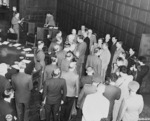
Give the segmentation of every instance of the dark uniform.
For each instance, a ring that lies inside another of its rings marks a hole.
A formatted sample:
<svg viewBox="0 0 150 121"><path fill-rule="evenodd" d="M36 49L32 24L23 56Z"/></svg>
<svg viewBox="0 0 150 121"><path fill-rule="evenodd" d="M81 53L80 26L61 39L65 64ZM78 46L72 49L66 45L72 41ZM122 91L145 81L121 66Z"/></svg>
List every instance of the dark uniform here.
<svg viewBox="0 0 150 121"><path fill-rule="evenodd" d="M11 104L12 103L6 102L6 101L2 99L1 101L0 99L0 121L8 121L5 119L12 119L12 121L15 121L14 116L15 116L15 112L12 107Z"/></svg>

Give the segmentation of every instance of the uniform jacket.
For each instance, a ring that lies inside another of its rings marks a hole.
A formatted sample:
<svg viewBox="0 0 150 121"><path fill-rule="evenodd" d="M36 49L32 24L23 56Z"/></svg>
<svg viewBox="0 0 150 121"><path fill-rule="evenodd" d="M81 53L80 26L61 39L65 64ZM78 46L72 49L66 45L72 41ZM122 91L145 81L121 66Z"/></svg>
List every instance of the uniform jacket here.
<svg viewBox="0 0 150 121"><path fill-rule="evenodd" d="M94 68L95 74L99 74L100 76L102 67L102 62L100 58L95 55L89 55L87 59L86 66L86 67L90 67L89 66Z"/></svg>
<svg viewBox="0 0 150 121"><path fill-rule="evenodd" d="M120 53L124 52L124 49L123 48L119 48L118 51L116 48L116 50L113 57L112 64L115 63L116 63L117 58L119 57Z"/></svg>
<svg viewBox="0 0 150 121"><path fill-rule="evenodd" d="M97 87L91 84L85 84L80 93L78 98L77 105L78 105L80 109L82 109L84 102L85 99L88 94L91 94L96 92L97 91Z"/></svg>
<svg viewBox="0 0 150 121"><path fill-rule="evenodd" d="M31 76L32 75L30 75L23 73L19 73L12 76L12 85L15 91L15 100L19 103L28 103L30 99L30 94L33 87Z"/></svg>
<svg viewBox="0 0 150 121"><path fill-rule="evenodd" d="M65 79L59 78L53 78L46 80L46 81L44 85L43 97L43 101L44 100L46 96L46 104L56 104L61 102L61 100L65 100L66 95L67 91L66 83Z"/></svg>
<svg viewBox="0 0 150 121"><path fill-rule="evenodd" d="M70 71L66 72L62 72L61 78L64 78L66 80L67 90L67 95L65 96L69 97L73 97L77 96L78 98L79 92L79 75L77 74L73 71Z"/></svg>

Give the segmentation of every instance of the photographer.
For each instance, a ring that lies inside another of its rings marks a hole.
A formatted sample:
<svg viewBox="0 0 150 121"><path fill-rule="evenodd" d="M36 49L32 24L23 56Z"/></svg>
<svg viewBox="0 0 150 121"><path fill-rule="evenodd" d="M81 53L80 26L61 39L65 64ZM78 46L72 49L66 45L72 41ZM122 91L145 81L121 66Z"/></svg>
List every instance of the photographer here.
<svg viewBox="0 0 150 121"><path fill-rule="evenodd" d="M135 65L130 68L132 76L133 74L135 79L140 85L141 87L143 80L144 76L145 77L149 71L149 67L145 64L146 62L146 58L144 56L140 56L138 59L138 60ZM136 93L139 93L139 89L138 92Z"/></svg>

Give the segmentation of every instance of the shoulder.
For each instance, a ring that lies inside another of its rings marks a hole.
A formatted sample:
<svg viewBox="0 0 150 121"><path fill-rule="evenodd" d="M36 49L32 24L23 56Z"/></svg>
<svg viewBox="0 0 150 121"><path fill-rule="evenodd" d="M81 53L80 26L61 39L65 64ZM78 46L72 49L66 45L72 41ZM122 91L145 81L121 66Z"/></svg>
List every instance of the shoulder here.
<svg viewBox="0 0 150 121"><path fill-rule="evenodd" d="M28 74L25 73L21 74L25 76L24 77L28 78L28 79L32 78L32 76Z"/></svg>
<svg viewBox="0 0 150 121"><path fill-rule="evenodd" d="M141 94L137 94L137 98L140 98L138 99L143 100L143 96Z"/></svg>
<svg viewBox="0 0 150 121"><path fill-rule="evenodd" d="M63 78L58 78L60 82L64 83L65 82L67 81Z"/></svg>
<svg viewBox="0 0 150 121"><path fill-rule="evenodd" d="M84 90L89 89L95 88L96 87L90 84L85 84L83 88Z"/></svg>

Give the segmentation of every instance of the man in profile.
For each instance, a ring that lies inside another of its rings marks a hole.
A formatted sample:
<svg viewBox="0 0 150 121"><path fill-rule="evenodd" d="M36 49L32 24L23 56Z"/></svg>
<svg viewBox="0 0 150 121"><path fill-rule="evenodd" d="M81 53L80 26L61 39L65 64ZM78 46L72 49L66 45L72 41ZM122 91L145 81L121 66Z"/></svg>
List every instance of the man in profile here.
<svg viewBox="0 0 150 121"><path fill-rule="evenodd" d="M12 27L14 31L17 35L17 41L16 42L20 41L19 40L19 25L21 22L20 17L19 19L20 15L19 13L16 13L13 17L11 21Z"/></svg>
<svg viewBox="0 0 150 121"><path fill-rule="evenodd" d="M55 27L55 23L53 15L52 15L49 13L47 13L46 16L44 27Z"/></svg>

